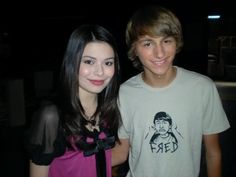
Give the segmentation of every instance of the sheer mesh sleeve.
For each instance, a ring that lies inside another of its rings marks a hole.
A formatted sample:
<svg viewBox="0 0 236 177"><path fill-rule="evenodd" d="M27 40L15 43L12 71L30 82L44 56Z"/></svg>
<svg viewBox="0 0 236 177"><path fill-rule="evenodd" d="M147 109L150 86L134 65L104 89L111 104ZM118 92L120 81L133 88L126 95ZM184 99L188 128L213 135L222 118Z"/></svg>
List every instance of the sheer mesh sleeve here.
<svg viewBox="0 0 236 177"><path fill-rule="evenodd" d="M64 149L63 143L63 139L62 134L59 123L60 123L59 114L58 110L56 106L52 104L48 104L41 106L41 108L34 114L32 122L32 125L28 133L28 143L29 157L35 164L42 165L49 165L55 156L62 153Z"/></svg>

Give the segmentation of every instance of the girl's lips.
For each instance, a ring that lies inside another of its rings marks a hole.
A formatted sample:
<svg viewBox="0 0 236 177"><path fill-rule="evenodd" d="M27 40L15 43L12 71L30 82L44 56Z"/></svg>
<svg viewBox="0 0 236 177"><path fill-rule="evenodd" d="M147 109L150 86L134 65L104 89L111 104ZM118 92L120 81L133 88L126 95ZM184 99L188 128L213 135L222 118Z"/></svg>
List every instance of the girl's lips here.
<svg viewBox="0 0 236 177"><path fill-rule="evenodd" d="M88 80L94 85L99 86L104 84L104 80Z"/></svg>

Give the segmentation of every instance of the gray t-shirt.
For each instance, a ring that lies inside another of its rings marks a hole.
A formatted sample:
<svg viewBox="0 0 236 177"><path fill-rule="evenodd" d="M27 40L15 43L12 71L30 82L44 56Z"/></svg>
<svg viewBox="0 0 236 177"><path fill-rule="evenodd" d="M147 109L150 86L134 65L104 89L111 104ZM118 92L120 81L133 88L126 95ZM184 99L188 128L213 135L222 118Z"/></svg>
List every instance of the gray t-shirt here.
<svg viewBox="0 0 236 177"><path fill-rule="evenodd" d="M153 88L142 81L141 73L131 78L122 84L119 95L120 107L123 122L123 126L119 129L119 136L122 140L128 138L131 146L129 156L129 162L130 170L127 177L198 177L200 168L200 162L202 142L202 135L212 134L222 132L230 127L228 120L222 106L222 104L214 82L206 76L177 67L177 73L176 78L167 87L161 88Z"/></svg>

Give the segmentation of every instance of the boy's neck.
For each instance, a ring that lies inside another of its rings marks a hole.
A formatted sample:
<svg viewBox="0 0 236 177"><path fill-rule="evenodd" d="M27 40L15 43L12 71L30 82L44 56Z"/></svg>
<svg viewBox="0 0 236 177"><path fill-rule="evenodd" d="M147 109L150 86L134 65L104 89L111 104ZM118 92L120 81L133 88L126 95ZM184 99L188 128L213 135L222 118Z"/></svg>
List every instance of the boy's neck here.
<svg viewBox="0 0 236 177"><path fill-rule="evenodd" d="M159 75L152 73L144 71L142 74L142 78L145 83L152 87L156 88L160 88L168 86L175 78L177 73L177 69L176 67L172 67L170 71L170 72L166 73L168 74L163 75Z"/></svg>

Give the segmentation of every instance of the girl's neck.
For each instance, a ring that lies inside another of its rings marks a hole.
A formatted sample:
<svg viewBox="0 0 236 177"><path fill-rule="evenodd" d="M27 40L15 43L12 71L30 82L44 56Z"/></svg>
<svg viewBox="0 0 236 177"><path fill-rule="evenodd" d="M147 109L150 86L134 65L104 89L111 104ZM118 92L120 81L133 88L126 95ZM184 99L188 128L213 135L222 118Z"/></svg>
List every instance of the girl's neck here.
<svg viewBox="0 0 236 177"><path fill-rule="evenodd" d="M99 125L98 127L99 117L96 115L94 115L96 111L97 107L97 95L84 95L80 97L81 103L85 112L85 119L87 120L87 124L85 126L88 130L92 132L96 129L98 132L99 130Z"/></svg>
<svg viewBox="0 0 236 177"><path fill-rule="evenodd" d="M80 97L79 95L81 103L85 112L85 116L89 119L93 116L97 108L97 94L90 94L80 93Z"/></svg>

